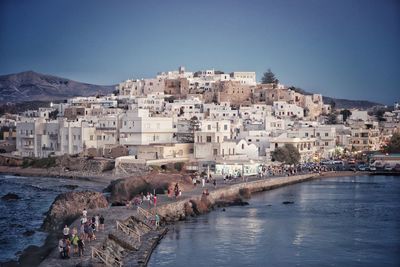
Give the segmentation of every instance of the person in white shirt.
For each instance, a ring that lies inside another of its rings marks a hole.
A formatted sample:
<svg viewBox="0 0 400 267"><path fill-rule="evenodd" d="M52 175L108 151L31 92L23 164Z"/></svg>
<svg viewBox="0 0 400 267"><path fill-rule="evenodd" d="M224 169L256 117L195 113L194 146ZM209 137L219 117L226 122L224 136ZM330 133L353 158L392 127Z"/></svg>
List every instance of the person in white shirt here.
<svg viewBox="0 0 400 267"><path fill-rule="evenodd" d="M85 207L82 213L83 215L83 217L87 217L87 211Z"/></svg>
<svg viewBox="0 0 400 267"><path fill-rule="evenodd" d="M64 238L69 238L69 232L70 230L66 224L63 230L63 232Z"/></svg>

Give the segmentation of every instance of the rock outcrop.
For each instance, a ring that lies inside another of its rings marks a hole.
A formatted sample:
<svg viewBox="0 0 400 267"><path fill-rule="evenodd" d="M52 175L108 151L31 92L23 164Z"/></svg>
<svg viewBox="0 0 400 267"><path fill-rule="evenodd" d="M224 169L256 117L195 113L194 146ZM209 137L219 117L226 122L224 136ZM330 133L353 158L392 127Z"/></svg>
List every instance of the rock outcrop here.
<svg viewBox="0 0 400 267"><path fill-rule="evenodd" d="M103 208L108 207L108 203L106 199L102 193L90 191L83 191L79 192L69 192L61 194L55 199L49 210L46 214L46 217L42 226L43 230L52 231L61 229L65 224L70 224L77 218L81 215L84 208L88 209L92 209Z"/></svg>
<svg viewBox="0 0 400 267"><path fill-rule="evenodd" d="M190 178L182 174L176 173L164 173L152 172L152 173L145 175L116 180L110 184L106 191L110 192L110 196L109 201L114 205L119 205L124 204L131 199L142 192L151 192L152 194L155 189L156 194L164 194L168 188L172 188L178 182L181 187L185 188L185 186L192 186Z"/></svg>
<svg viewBox="0 0 400 267"><path fill-rule="evenodd" d="M8 193L0 198L3 200L8 201L12 201L20 199L20 198L17 194L13 193Z"/></svg>

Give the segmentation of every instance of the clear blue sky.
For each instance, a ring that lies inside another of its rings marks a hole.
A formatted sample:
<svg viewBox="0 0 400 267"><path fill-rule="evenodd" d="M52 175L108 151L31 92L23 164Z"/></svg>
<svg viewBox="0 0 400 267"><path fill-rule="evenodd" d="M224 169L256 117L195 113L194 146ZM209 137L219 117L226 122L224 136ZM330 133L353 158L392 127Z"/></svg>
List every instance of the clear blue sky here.
<svg viewBox="0 0 400 267"><path fill-rule="evenodd" d="M392 0L332 0L220 1L152 1L52 0L0 0L0 75L29 70L61 76L84 82L103 84L113 84L132 77L138 78L153 77L158 71L172 70L181 65L192 71L209 68L227 71L256 71L259 79L264 71L270 67L282 83L331 96L352 99L366 99L388 104L400 99L400 1Z"/></svg>

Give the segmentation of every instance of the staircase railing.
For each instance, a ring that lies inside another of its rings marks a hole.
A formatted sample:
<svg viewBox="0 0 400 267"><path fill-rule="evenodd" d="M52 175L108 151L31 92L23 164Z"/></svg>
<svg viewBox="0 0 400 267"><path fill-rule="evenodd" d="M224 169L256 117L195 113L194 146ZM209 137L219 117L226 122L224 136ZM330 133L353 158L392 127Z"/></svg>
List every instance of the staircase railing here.
<svg viewBox="0 0 400 267"><path fill-rule="evenodd" d="M91 247L92 251L91 252L91 258L93 259L97 257L98 258L107 266L113 267L114 266L120 267L124 265L123 264L121 260L107 252L100 250L96 249L95 247Z"/></svg>
<svg viewBox="0 0 400 267"><path fill-rule="evenodd" d="M146 210L138 206L137 209L137 214L140 220L142 217L142 222L149 227L154 230L156 229L155 222L155 215L154 215Z"/></svg>
<svg viewBox="0 0 400 267"><path fill-rule="evenodd" d="M131 228L117 220L116 222L117 226L117 231L118 229L120 230L126 234L133 237L133 238L137 239L140 244L141 240L141 237L139 233L135 230Z"/></svg>

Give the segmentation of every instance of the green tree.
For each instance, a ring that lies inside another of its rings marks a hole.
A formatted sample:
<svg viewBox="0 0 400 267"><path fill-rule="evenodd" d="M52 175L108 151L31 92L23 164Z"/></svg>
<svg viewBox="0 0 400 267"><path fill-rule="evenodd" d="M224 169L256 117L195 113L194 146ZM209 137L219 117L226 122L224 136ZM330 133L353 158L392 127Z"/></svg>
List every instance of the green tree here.
<svg viewBox="0 0 400 267"><path fill-rule="evenodd" d="M386 152L389 153L400 153L400 132L397 132L393 134L390 140L385 149Z"/></svg>
<svg viewBox="0 0 400 267"><path fill-rule="evenodd" d="M194 143L194 138L195 132L200 130L200 122L196 116L194 116L190 119L188 127L188 131L185 133L180 134L181 141L185 143Z"/></svg>
<svg viewBox="0 0 400 267"><path fill-rule="evenodd" d="M290 144L286 144L282 147L279 147L275 149L272 153L272 158L274 161L278 161L286 164L290 164L290 165L299 163L300 159L300 154L297 148Z"/></svg>
<svg viewBox="0 0 400 267"><path fill-rule="evenodd" d="M333 124L337 124L337 115L334 113L330 113L326 118L326 124L332 125Z"/></svg>
<svg viewBox="0 0 400 267"><path fill-rule="evenodd" d="M55 110L49 113L49 117L52 121L53 120L57 119L59 113L58 109Z"/></svg>
<svg viewBox="0 0 400 267"><path fill-rule="evenodd" d="M262 84L271 84L271 83L276 85L277 83L278 85L279 81L275 76L275 74L270 70L272 69L268 69L268 71L264 73L262 78L261 80Z"/></svg>
<svg viewBox="0 0 400 267"><path fill-rule="evenodd" d="M350 110L346 109L343 110L342 111L341 109L340 114L343 115L343 121L347 121L347 120L352 114Z"/></svg>

